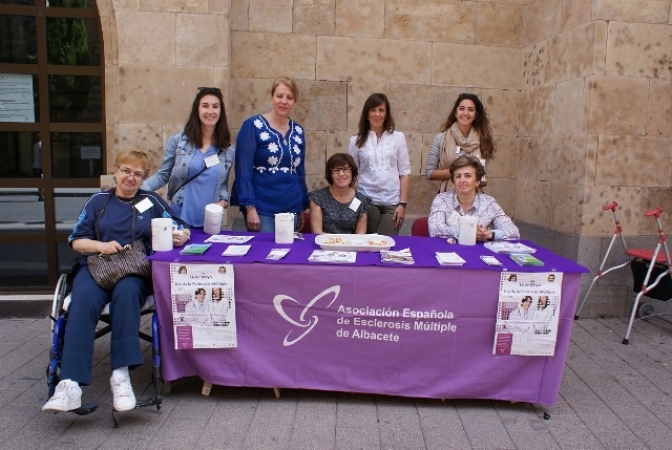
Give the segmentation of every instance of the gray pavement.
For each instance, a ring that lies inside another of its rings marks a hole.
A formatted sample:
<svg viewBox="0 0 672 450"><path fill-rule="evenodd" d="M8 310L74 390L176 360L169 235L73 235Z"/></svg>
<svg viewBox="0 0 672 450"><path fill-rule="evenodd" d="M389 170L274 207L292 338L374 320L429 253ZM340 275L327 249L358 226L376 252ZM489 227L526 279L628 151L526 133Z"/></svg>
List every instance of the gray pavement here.
<svg viewBox="0 0 672 450"><path fill-rule="evenodd" d="M466 400L434 400L285 389L277 400L270 389L242 388L215 386L209 398L201 395L201 381L195 377L171 383L171 394L165 397L162 410L148 409L116 414L121 428L113 429L109 385L109 340L103 338L96 344L93 386L84 389L84 401L101 403L98 411L82 418L71 413L43 414L40 408L46 396L45 372L50 336L48 318L2 318L0 324L0 449L293 449L405 449L409 450L426 449L670 449L672 445L672 326L656 320L635 322L629 347L620 344L626 325L625 319L582 319L575 322L559 400L556 405L548 407L524 403ZM151 391L151 354L147 346L146 364L132 374L135 392L140 397ZM544 420L544 411L552 416Z"/></svg>

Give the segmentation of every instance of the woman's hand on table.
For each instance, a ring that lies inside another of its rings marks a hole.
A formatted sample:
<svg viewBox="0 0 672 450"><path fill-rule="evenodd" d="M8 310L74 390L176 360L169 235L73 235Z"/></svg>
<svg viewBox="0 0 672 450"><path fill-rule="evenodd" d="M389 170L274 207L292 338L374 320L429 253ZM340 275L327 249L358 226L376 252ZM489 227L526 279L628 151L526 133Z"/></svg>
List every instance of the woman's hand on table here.
<svg viewBox="0 0 672 450"><path fill-rule="evenodd" d="M247 227L249 231L259 231L260 225L260 220L255 206L247 206L246 209Z"/></svg>
<svg viewBox="0 0 672 450"><path fill-rule="evenodd" d="M173 233L173 245L179 247L183 246L190 238L190 234L191 234L190 230L186 229L182 229L184 230L174 230Z"/></svg>
<svg viewBox="0 0 672 450"><path fill-rule="evenodd" d="M489 241L494 239L494 231L490 230L485 227L478 225L477 232L477 240L478 242Z"/></svg>

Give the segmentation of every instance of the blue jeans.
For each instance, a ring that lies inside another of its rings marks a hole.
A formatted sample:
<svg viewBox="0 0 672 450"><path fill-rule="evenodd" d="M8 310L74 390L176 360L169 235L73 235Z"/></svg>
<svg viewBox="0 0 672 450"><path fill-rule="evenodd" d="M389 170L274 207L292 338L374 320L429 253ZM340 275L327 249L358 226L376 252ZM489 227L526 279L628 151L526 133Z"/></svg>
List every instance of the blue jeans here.
<svg viewBox="0 0 672 450"><path fill-rule="evenodd" d="M258 232L265 233L275 233L275 217L271 216L259 215L260 225ZM295 214L294 223L294 229L296 230L298 223L299 214ZM243 217L245 221L246 229L247 227L247 223L246 212L243 212Z"/></svg>

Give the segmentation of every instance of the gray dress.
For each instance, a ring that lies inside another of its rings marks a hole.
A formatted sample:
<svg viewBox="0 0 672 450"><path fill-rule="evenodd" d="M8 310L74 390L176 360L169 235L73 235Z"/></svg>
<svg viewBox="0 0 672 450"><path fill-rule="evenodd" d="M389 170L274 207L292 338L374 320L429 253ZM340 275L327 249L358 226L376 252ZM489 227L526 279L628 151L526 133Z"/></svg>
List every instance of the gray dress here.
<svg viewBox="0 0 672 450"><path fill-rule="evenodd" d="M346 204L338 202L331 193L328 187L314 191L310 193L310 199L322 209L322 229L324 233L339 234L354 234L357 221L368 211L371 200L366 196L359 192L355 192L355 196L361 203L354 211L350 207L352 200Z"/></svg>

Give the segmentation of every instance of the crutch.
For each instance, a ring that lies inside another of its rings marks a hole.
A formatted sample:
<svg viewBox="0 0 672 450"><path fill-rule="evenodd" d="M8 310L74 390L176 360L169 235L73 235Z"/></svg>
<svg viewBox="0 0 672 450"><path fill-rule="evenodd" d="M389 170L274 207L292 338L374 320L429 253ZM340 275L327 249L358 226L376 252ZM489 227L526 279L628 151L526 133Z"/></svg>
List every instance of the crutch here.
<svg viewBox="0 0 672 450"><path fill-rule="evenodd" d="M645 295L656 287L663 278L668 274L672 279L672 264L668 247L660 219L662 209L659 207L645 213L645 217L655 217L658 230L658 241L652 255L643 254L641 250L633 250L629 252L629 256L639 257L641 259L649 260L649 266L641 288L635 299L629 321L627 331L622 343L626 345L629 343L629 336L637 311L641 297ZM648 284L652 272L657 262L661 247L665 249L665 256L667 265L667 269L660 273L652 284Z"/></svg>
<svg viewBox="0 0 672 450"><path fill-rule="evenodd" d="M579 318L579 315L592 289L597 281L608 273L626 266L631 262L626 243L622 233L622 228L615 211L618 205L614 200L604 208L604 212L609 210L612 212L614 219L616 228L606 252L602 260L598 270L576 311L574 318L575 320ZM627 258L625 262L609 268L603 271L604 267L617 239L620 239L626 259Z"/></svg>

